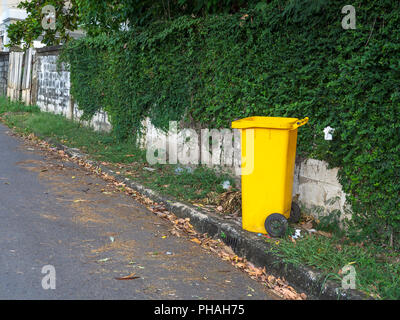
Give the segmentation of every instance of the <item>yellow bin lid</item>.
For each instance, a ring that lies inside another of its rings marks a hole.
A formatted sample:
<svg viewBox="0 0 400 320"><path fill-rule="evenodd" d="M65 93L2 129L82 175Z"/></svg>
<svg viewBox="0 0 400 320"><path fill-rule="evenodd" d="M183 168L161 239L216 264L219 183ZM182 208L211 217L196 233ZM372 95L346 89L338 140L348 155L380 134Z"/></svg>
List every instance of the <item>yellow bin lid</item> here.
<svg viewBox="0 0 400 320"><path fill-rule="evenodd" d="M264 128L281 129L292 130L296 129L301 126L306 124L310 118L307 117L301 120L296 118L274 117L265 117L257 116L255 117L251 117L242 119L232 122L232 128L236 129L257 128Z"/></svg>

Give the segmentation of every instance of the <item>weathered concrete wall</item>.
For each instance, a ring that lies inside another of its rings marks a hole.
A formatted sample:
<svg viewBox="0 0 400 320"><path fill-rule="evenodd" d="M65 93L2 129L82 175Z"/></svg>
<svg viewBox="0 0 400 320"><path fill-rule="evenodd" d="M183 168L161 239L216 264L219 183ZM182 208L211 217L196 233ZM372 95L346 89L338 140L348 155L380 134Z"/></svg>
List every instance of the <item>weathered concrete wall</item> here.
<svg viewBox="0 0 400 320"><path fill-rule="evenodd" d="M33 102L37 104L42 111L50 112L63 115L71 119L79 120L82 114L77 105L70 96L70 73L62 63L59 67L57 63L61 47L57 46L55 47L48 47L37 49L36 56L34 60L33 73L33 85L34 97ZM99 112L94 116L90 122L83 122L87 125L93 127L97 130L103 130L107 131L111 129L111 125L105 112Z"/></svg>
<svg viewBox="0 0 400 320"><path fill-rule="evenodd" d="M9 69L9 53L7 52L0 52L0 95L5 96L6 96L7 92L8 71Z"/></svg>
<svg viewBox="0 0 400 320"><path fill-rule="evenodd" d="M51 112L64 115L65 116L71 118L70 101L70 85L69 72L64 70L66 69L61 67L61 70L57 70L58 48L55 47L49 48L38 49L36 55L34 65L35 80L37 81L37 93L35 103L39 106L42 111Z"/></svg>
<svg viewBox="0 0 400 320"><path fill-rule="evenodd" d="M111 130L111 126L107 112L101 111L95 114L89 122L85 121L83 121L84 124L91 127L95 130L100 131L105 131L109 132ZM76 119L80 119L81 116L83 112L82 111L78 109L78 105L74 102L73 113L73 118Z"/></svg>
<svg viewBox="0 0 400 320"><path fill-rule="evenodd" d="M346 196L337 178L338 168L328 169L328 165L326 162L313 159L307 159L303 161L296 161L294 176L293 191L293 198L301 204L306 212L316 217L325 216L334 210L338 210L342 213L341 218L348 217L346 203ZM143 124L145 129L144 139L142 139L142 147L147 148L151 146L156 149L161 149L166 148L166 154L171 152L177 154L183 152L183 148L180 144L171 147L168 143L168 136L163 132L153 126L148 118ZM223 150L224 140L212 150L214 160L218 161L222 165L218 167L236 176L236 181L240 186L240 158L241 152L240 139L235 139L233 147L234 150L233 161L226 159L226 156L231 157L231 154L224 154ZM221 166L231 161L233 166ZM178 140L182 138L182 134L178 133ZM200 144L201 136L198 132L198 139ZM190 142L187 146L194 147ZM169 154L166 158L169 159Z"/></svg>
<svg viewBox="0 0 400 320"><path fill-rule="evenodd" d="M7 86L7 95L11 100L15 101L20 100L21 96L21 88L23 71L24 55L21 49L17 48L12 48L9 57L9 68Z"/></svg>
<svg viewBox="0 0 400 320"><path fill-rule="evenodd" d="M341 213L341 219L349 216L349 211L350 207L346 204L346 194L343 192L342 187L338 180L337 176L339 169L337 168L328 169L328 163L319 160L311 159L307 159L299 163L296 163L294 184L293 189L293 195L297 197L299 201L309 213L316 217L327 215L333 211L338 209Z"/></svg>
<svg viewBox="0 0 400 320"><path fill-rule="evenodd" d="M32 80L32 69L34 53L34 49L30 48L25 52L24 57L24 61L21 88L21 99L26 105L30 105L31 104Z"/></svg>

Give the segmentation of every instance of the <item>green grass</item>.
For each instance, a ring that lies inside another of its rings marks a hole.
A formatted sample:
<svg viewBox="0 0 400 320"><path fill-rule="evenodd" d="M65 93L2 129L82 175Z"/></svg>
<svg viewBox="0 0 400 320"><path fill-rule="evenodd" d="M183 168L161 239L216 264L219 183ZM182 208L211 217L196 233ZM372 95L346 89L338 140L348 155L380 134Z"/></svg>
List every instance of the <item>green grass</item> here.
<svg viewBox="0 0 400 320"><path fill-rule="evenodd" d="M147 174L146 178L142 175L142 179L145 179L148 186L154 190L163 192L167 191L168 194L181 199L183 198L190 201L194 201L206 198L210 192L222 193L224 190L221 185L223 181L228 180L234 185L234 181L229 175L225 174L217 175L213 169L200 166L195 168L192 172L188 172L184 167L182 172L176 174L175 169L180 166L163 166L162 172L160 168L155 172Z"/></svg>
<svg viewBox="0 0 400 320"><path fill-rule="evenodd" d="M0 114L2 114L8 112L15 112L13 113L22 112L29 112L31 113L40 112L40 109L36 106L27 106L22 103L18 102L11 101L3 96L0 96Z"/></svg>
<svg viewBox="0 0 400 320"><path fill-rule="evenodd" d="M95 160L111 163L116 170L153 189L185 201L194 201L205 198L211 192L221 193L224 191L221 185L223 181L228 180L234 187L234 179L227 174L218 174L213 170L199 165L190 172L186 170L175 174L176 165L159 165L151 166L155 171L151 172L144 169L146 167L151 167L147 164L145 151L138 148L130 141L124 142L118 141L111 133L97 132L74 121L69 120L62 116L44 112L40 112L38 107L26 106L18 102L11 102L1 96L0 101L0 114L3 113L3 119L8 126L13 127L18 131L26 134L33 133L41 137L47 137L73 148L78 148L89 155Z"/></svg>
<svg viewBox="0 0 400 320"><path fill-rule="evenodd" d="M356 275L356 288L379 299L400 299L400 254L386 248L365 244L355 244L334 236L331 238L315 235L308 235L299 239L294 243L287 238L283 239L277 245L274 241L269 241L273 247L273 251L281 257L285 262L297 265L307 265L322 271L326 278L335 281L341 281L342 277L339 272L346 265L351 264L355 267Z"/></svg>

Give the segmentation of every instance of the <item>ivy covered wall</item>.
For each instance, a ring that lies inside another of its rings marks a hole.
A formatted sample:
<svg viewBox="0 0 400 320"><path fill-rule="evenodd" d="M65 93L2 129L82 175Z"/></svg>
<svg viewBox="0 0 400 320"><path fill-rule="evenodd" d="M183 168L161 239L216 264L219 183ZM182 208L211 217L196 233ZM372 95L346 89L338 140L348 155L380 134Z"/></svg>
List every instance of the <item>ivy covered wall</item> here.
<svg viewBox="0 0 400 320"><path fill-rule="evenodd" d="M63 53L63 60L69 63L71 72L72 94L87 118L103 107L110 116L115 134L121 139L134 139L144 118L149 116L156 127L167 128L169 120L180 120L183 126L200 126L212 128L229 127L232 120L250 116L267 116L310 117L310 123L299 132L298 152L301 156L325 160L332 166L340 167L339 178L353 210L349 233L356 238L386 242L393 237L398 246L400 227L400 10L399 1L353 1L352 5L356 8L356 30L344 30L341 26L343 1L274 0L236 14L214 14L203 17L183 16L169 21L157 22L125 32L89 37L71 42ZM327 125L336 129L333 141L325 141L322 131Z"/></svg>

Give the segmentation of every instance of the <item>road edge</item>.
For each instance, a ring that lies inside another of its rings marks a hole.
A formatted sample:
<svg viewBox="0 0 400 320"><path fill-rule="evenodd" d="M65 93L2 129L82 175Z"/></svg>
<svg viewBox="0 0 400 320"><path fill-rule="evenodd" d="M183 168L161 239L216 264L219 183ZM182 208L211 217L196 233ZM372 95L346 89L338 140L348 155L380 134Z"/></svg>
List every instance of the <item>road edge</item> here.
<svg viewBox="0 0 400 320"><path fill-rule="evenodd" d="M277 277L284 278L297 290L305 293L309 296L324 300L372 300L372 298L366 294L357 290L349 289L345 290L337 283L331 280L327 280L323 273L311 267L286 262L279 256L275 253L271 251L271 245L255 234L244 230L237 223L224 220L216 215L204 212L199 208L164 195L152 190L133 180L125 177L117 173L99 162L90 159L90 157L76 148L71 148L61 144L53 139L36 135L53 146L58 150L63 151L71 158L76 158L88 164L106 174L112 177L118 182L123 183L130 188L157 203L163 204L167 210L173 213L180 218L190 218L190 222L196 230L201 233L206 233L211 237L218 237L226 243L239 256L244 257L256 266L261 268L265 267L267 272Z"/></svg>

